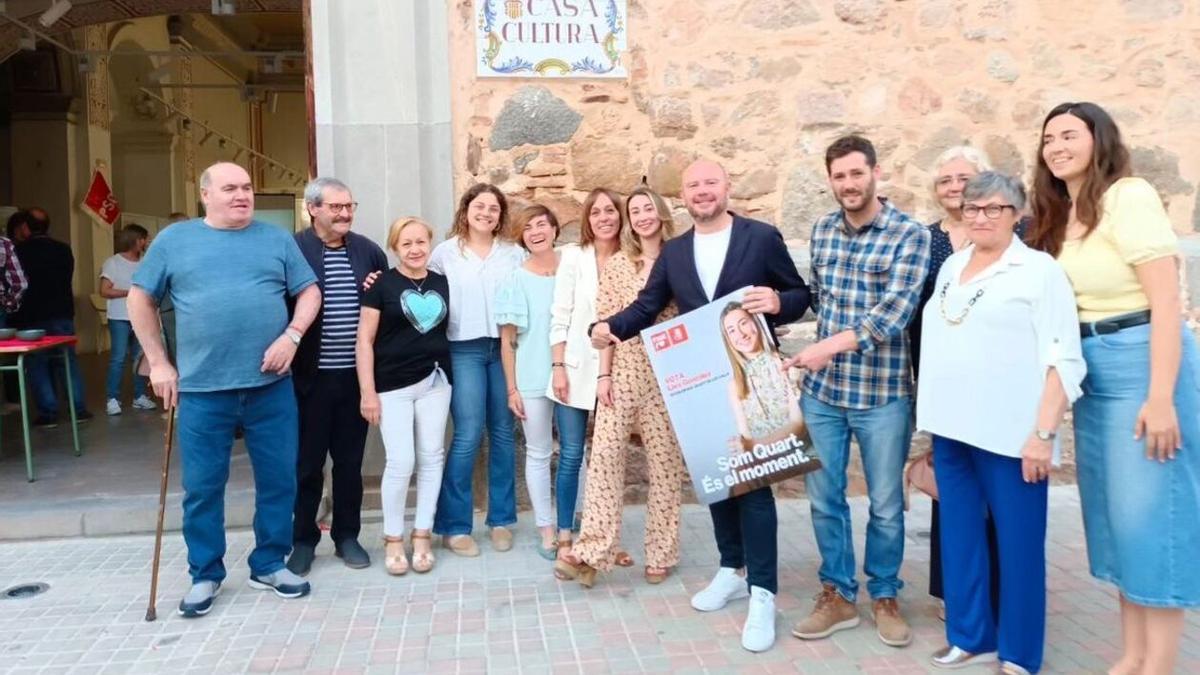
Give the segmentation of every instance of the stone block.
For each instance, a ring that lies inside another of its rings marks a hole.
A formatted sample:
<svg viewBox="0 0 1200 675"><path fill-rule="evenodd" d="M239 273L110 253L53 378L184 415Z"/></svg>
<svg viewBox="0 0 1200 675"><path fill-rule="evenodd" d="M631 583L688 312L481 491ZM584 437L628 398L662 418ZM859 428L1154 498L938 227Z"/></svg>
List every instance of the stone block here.
<svg viewBox="0 0 1200 675"><path fill-rule="evenodd" d="M575 190L589 191L595 188L602 187L624 192L630 190L639 183L643 173L642 164L634 157L628 144L621 142L612 142L596 139L583 139L570 145L570 161Z"/></svg>
<svg viewBox="0 0 1200 675"><path fill-rule="evenodd" d="M778 183L778 175L776 171L770 168L758 168L733 179L730 196L735 199L752 199L766 195L775 191Z"/></svg>
<svg viewBox="0 0 1200 675"><path fill-rule="evenodd" d="M655 151L651 158L647 174L649 186L661 195L669 197L678 197L681 193L681 181L682 173L690 163L696 159L696 153L672 146L664 146Z"/></svg>
<svg viewBox="0 0 1200 675"><path fill-rule="evenodd" d="M782 195L781 219L778 225L785 239L809 239L813 225L818 218L836 208L823 167L814 167L811 162L804 161L793 168L787 179Z"/></svg>
<svg viewBox="0 0 1200 675"><path fill-rule="evenodd" d="M495 150L509 149L521 145L545 145L569 141L579 126L583 117L545 87L527 86L517 90L505 103L496 119L489 142L490 149Z"/></svg>
<svg viewBox="0 0 1200 675"><path fill-rule="evenodd" d="M692 118L691 105L686 99L666 96L653 99L650 103L650 124L652 133L658 137L672 137L682 140L688 139L695 135L697 127Z"/></svg>
<svg viewBox="0 0 1200 675"><path fill-rule="evenodd" d="M1169 202L1174 195L1191 195L1194 191L1193 185L1183 179L1180 172L1178 155L1157 146L1151 147L1135 147L1130 149L1131 161L1134 175L1144 178L1154 185L1165 202Z"/></svg>
<svg viewBox="0 0 1200 675"><path fill-rule="evenodd" d="M812 24L821 21L822 16L809 0L759 0L754 2L747 3L740 17L743 23L755 28L772 31L787 29L802 25Z"/></svg>
<svg viewBox="0 0 1200 675"><path fill-rule="evenodd" d="M1018 64L1012 54L1003 50L995 50L988 55L987 70L989 76L1001 82L1011 83L1016 81L1020 76L1020 69Z"/></svg>
<svg viewBox="0 0 1200 675"><path fill-rule="evenodd" d="M834 11L838 18L847 23L859 26L869 26L881 29L887 10L886 4L881 0L837 0L834 4Z"/></svg>

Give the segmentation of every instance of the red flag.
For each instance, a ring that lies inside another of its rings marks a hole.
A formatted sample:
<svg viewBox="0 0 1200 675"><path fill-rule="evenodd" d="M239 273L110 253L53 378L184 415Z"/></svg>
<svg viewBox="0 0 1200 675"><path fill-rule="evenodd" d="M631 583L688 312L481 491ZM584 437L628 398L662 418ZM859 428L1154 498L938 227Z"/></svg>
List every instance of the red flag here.
<svg viewBox="0 0 1200 675"><path fill-rule="evenodd" d="M83 209L95 218L110 227L119 219L121 213L119 204L106 180L100 170L95 170L93 176L92 182L82 205Z"/></svg>

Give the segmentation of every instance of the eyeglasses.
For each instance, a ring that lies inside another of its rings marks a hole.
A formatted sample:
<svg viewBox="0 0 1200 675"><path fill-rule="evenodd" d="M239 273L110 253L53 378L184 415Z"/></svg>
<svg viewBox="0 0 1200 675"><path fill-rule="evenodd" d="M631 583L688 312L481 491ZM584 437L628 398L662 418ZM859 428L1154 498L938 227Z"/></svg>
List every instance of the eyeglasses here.
<svg viewBox="0 0 1200 675"><path fill-rule="evenodd" d="M344 210L352 213L358 208L358 202L350 202L348 203L326 203L324 206L334 213L338 213Z"/></svg>
<svg viewBox="0 0 1200 675"><path fill-rule="evenodd" d="M992 204L982 207L972 204L967 204L962 207L962 214L965 219L973 219L977 217L980 212L983 212L987 219L992 220L998 219L1004 211L1004 209L1013 209L1015 213L1015 206L1007 204Z"/></svg>

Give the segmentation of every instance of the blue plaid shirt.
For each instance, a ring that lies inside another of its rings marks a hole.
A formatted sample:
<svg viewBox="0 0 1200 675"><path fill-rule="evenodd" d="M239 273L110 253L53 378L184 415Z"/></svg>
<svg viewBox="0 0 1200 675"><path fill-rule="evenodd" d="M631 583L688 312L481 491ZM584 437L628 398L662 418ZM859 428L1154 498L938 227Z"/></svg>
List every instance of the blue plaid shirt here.
<svg viewBox="0 0 1200 675"><path fill-rule="evenodd" d="M927 270L930 251L930 232L921 224L882 199L882 209L874 220L855 232L846 222L841 209L818 220L813 229L811 243L812 274L809 280L812 306L817 316L817 336L820 341L846 330L854 330L859 349L836 355L825 369L806 375L804 393L832 406L854 409L876 408L912 393L907 327L917 307Z"/></svg>

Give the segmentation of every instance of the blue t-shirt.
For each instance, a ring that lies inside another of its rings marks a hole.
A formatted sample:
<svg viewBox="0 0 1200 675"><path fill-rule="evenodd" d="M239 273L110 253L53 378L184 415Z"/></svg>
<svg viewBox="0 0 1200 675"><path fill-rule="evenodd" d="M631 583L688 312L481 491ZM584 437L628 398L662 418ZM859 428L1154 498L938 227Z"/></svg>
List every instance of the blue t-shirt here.
<svg viewBox="0 0 1200 675"><path fill-rule="evenodd" d="M284 332L289 320L286 299L316 282L316 277L291 235L279 228L256 220L241 230L214 229L199 218L171 225L155 238L133 278L133 284L150 293L159 303L168 295L174 304L177 328L179 387L180 392L208 392L264 386L280 379L282 375L260 372L265 351Z"/></svg>

